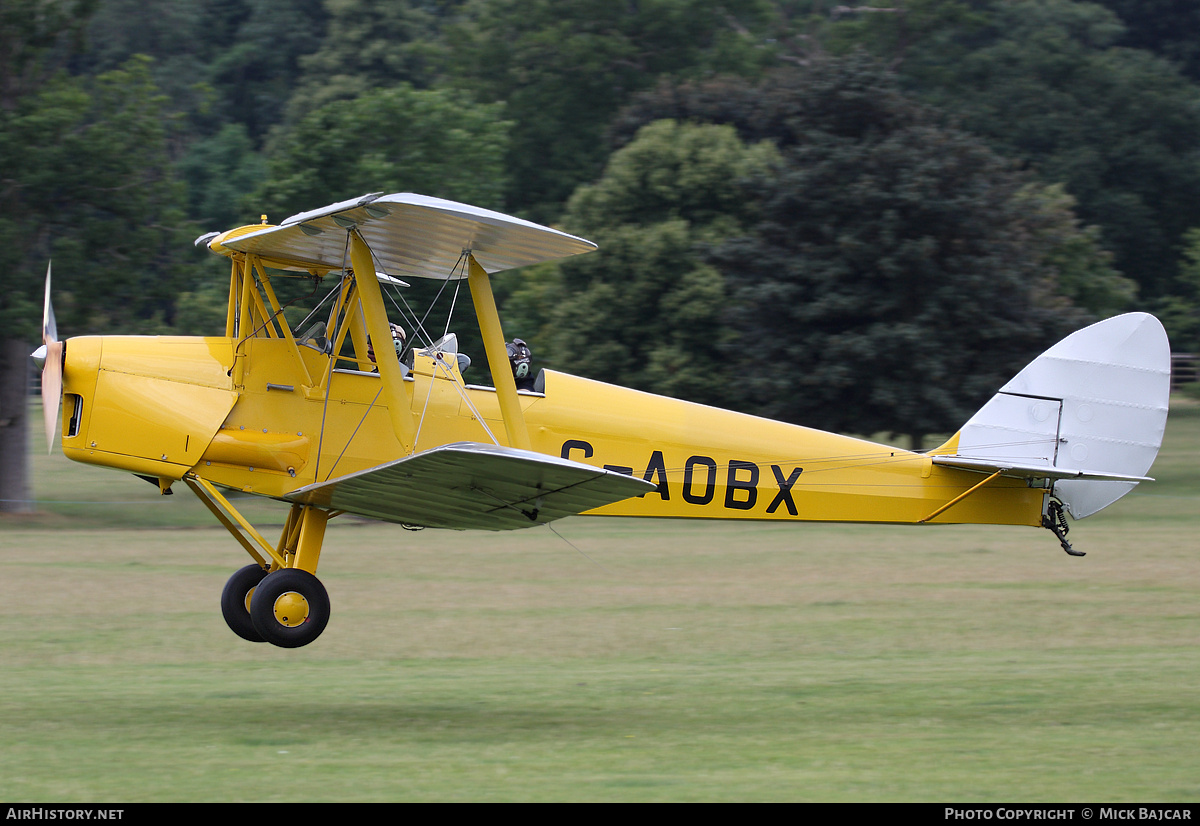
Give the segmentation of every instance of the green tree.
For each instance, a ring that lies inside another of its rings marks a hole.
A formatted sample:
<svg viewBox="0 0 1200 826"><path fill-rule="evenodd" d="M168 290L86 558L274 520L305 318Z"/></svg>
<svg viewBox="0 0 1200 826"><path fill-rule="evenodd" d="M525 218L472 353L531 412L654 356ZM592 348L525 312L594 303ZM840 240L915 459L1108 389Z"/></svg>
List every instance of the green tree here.
<svg viewBox="0 0 1200 826"><path fill-rule="evenodd" d="M926 100L956 115L964 129L983 136L996 151L1030 165L1045 183L1062 183L1077 202L1082 221L1099 227L1105 244L1114 254L1114 268L1138 282L1143 300L1151 300L1170 291L1182 232L1200 223L1200 89L1165 60L1146 51L1119 47L1128 32L1118 17L1100 5L1069 0L974 0L970 3L911 0L896 14L849 14L832 26L842 44L861 43L896 67L903 83Z"/></svg>
<svg viewBox="0 0 1200 826"><path fill-rule="evenodd" d="M329 22L328 4L320 0L206 0L205 32L211 39L203 77L206 87L211 89L211 100L193 115L196 130L207 137L228 124L240 124L255 146L259 150L271 130L284 122L297 85L303 82L302 62L320 48Z"/></svg>
<svg viewBox="0 0 1200 826"><path fill-rule="evenodd" d="M1126 31L1118 41L1118 45L1148 50L1178 66L1183 74L1195 81L1200 81L1200 44L1195 36L1200 29L1200 5L1180 0L1093 0L1114 12L1122 20Z"/></svg>
<svg viewBox="0 0 1200 826"><path fill-rule="evenodd" d="M187 188L188 215L202 226L215 231L254 221L258 218L243 207L243 201L266 180L266 161L255 149L246 127L239 123L229 123L212 137L200 139L193 143L177 165L180 176Z"/></svg>
<svg viewBox="0 0 1200 826"><path fill-rule="evenodd" d="M11 112L23 97L35 91L80 53L89 16L93 11L98 0L6 0L0 7L0 109Z"/></svg>
<svg viewBox="0 0 1200 826"><path fill-rule="evenodd" d="M170 321L174 300L186 274L184 255L191 230L183 220L181 191L172 178L168 157L164 102L150 78L148 63L143 60L90 80L58 76L26 91L0 112L0 263L4 286L0 293L0 385L7 400L18 387L22 405L32 343L39 339L43 278L48 260L55 264L55 306L61 335L98 332L117 324L127 330L158 330ZM24 461L25 440L0 438L0 498L10 502L28 497L13 494L9 471ZM16 414L9 402L0 417L11 422Z"/></svg>
<svg viewBox="0 0 1200 826"><path fill-rule="evenodd" d="M1173 352L1200 353L1200 226L1185 232L1180 266L1175 285L1171 294L1158 300L1152 308L1167 329Z"/></svg>
<svg viewBox="0 0 1200 826"><path fill-rule="evenodd" d="M755 135L773 134L783 156L783 169L754 179L745 192L760 201L761 217L749 233L722 243L709 259L725 274L731 298L729 323L739 336L730 351L747 404L761 414L833 430L866 433L888 430L908 434L918 447L926 434L953 430L1032 356L1086 319L1059 291L1050 252L1062 254L1064 237L1083 243L1087 237L1030 209L1029 181L972 135L943 125L937 114L900 94L895 78L871 60L855 56L816 62L806 70L781 74L756 92L748 129Z"/></svg>
<svg viewBox="0 0 1200 826"><path fill-rule="evenodd" d="M269 130L280 122L301 75L300 60L318 49L325 34L328 17L323 0L194 0L185 4L172 0L94 0L95 10L86 27L87 50L73 63L76 74L95 75L118 68L139 53L153 58L154 83L168 96L170 111L188 116L189 136L210 137L231 122L241 124L258 149Z"/></svg>
<svg viewBox="0 0 1200 826"><path fill-rule="evenodd" d="M288 104L288 121L295 122L310 112L336 100L350 100L376 90L388 88L402 83L421 88L429 87L437 75L436 65L441 48L439 40L440 15L449 14L461 1L432 4L407 0L331 0L323 4L328 17L323 35L316 49L298 58L300 74Z"/></svg>
<svg viewBox="0 0 1200 826"><path fill-rule="evenodd" d="M1136 302L1137 283L1125 277L1112 266L1113 255L1103 248L1100 229L1093 225L1084 227L1075 213L1076 201L1061 184L1046 185L1030 182L1017 193L1016 198L1024 211L1030 227L1031 236L1028 242L1031 250L1036 253L1041 265L1052 271L1057 292L1069 299L1071 303L1098 318L1104 318L1130 310Z"/></svg>
<svg viewBox="0 0 1200 826"><path fill-rule="evenodd" d="M757 0L732 0L718 5L706 0L652 0L636 3L614 3L603 0L473 0L465 5L460 19L444 29L450 57L445 67L456 83L480 100L503 102L505 117L515 123L507 165L511 176L507 199L509 207L542 221L552 220L575 187L598 177L609 151L603 135L611 119L634 93L652 86L661 75L701 76L713 71L756 74L774 59L774 51L760 33L770 21L770 4Z"/></svg>
<svg viewBox="0 0 1200 826"><path fill-rule="evenodd" d="M168 126L164 99L151 79L148 60L142 59L93 79L60 78L24 100L5 125L2 150L9 196L2 218L13 242L2 253L6 272L19 274L39 306L41 277L47 260L54 258L56 273L56 307L60 326L76 333L100 332L117 327L130 331L158 329L170 321L175 297L187 275L185 258L195 229L184 220L182 187L175 181L168 153Z"/></svg>
<svg viewBox="0 0 1200 826"><path fill-rule="evenodd" d="M494 208L501 206L505 182L503 160L508 147L509 123L501 119L500 105L479 105L453 90L418 90L404 84L360 95L352 100L336 100L308 113L274 145L267 159L267 179L251 203L250 210L282 218L294 212L373 191L413 191Z"/></svg>
<svg viewBox="0 0 1200 826"><path fill-rule="evenodd" d="M35 226L26 220L19 182L23 146L14 139L13 126L28 114L24 102L44 85L78 49L78 36L86 21L89 3L55 2L51 0L11 0L0 6L0 248L0 381L0 512L30 511L29 482L27 397L28 357L32 342L40 340L37 306L27 273L18 268Z"/></svg>
<svg viewBox="0 0 1200 826"><path fill-rule="evenodd" d="M87 21L85 47L71 65L72 75L93 77L119 69L136 56L151 57L150 72L155 85L166 97L165 108L175 113L192 113L204 108L209 101L207 65L218 45L211 40L212 10L204 1L181 3L170 0L96 0L94 12ZM223 28L225 16L217 14L218 27ZM240 3L235 9L220 9L241 14Z"/></svg>
<svg viewBox="0 0 1200 826"><path fill-rule="evenodd" d="M562 264L560 300L550 318L549 352L553 361L569 371L654 392L710 403L721 402L726 379L720 348L725 289L721 274L703 260L704 249L739 231L752 216L735 182L754 173L768 174L777 156L770 143L746 146L731 127L661 121L646 126L630 144L614 154L598 183L578 189L569 203L563 226L597 241L600 251Z"/></svg>

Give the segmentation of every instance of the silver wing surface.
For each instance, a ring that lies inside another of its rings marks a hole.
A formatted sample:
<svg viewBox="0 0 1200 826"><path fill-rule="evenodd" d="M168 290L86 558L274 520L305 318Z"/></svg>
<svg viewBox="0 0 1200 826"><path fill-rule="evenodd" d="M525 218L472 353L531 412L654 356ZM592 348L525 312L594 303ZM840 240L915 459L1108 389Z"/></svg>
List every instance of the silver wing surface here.
<svg viewBox="0 0 1200 826"><path fill-rule="evenodd" d="M231 237L229 232L209 242L299 267L338 269L346 263L346 232L356 228L370 248L380 271L390 276L431 278L440 280L465 278L464 253L470 253L488 274L596 250L593 242L518 218L471 205L410 193L368 195L289 217L282 224Z"/></svg>
<svg viewBox="0 0 1200 826"><path fill-rule="evenodd" d="M441 446L361 472L301 488L284 497L290 501L323 507L396 523L449 529L508 530L530 527L652 491L656 486L643 480L553 456L486 444L462 442Z"/></svg>

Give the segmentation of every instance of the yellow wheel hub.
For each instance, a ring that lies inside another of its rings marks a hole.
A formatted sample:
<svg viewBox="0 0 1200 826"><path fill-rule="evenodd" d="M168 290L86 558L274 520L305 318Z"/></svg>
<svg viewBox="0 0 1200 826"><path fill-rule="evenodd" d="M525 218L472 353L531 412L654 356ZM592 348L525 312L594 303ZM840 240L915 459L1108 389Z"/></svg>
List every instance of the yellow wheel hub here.
<svg viewBox="0 0 1200 826"><path fill-rule="evenodd" d="M301 625L307 620L309 612L309 605L304 596L294 591L289 591L279 596L274 602L274 616L281 625L288 627L295 627Z"/></svg>
<svg viewBox="0 0 1200 826"><path fill-rule="evenodd" d="M251 601L255 588L251 588L246 594L244 600L245 608L248 614L250 612Z"/></svg>

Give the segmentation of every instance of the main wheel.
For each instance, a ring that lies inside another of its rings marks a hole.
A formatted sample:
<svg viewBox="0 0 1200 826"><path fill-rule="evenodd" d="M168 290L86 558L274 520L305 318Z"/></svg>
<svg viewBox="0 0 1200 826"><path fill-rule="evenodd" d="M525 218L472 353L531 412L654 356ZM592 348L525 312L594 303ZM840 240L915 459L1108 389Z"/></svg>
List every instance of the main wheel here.
<svg viewBox="0 0 1200 826"><path fill-rule="evenodd" d="M240 637L251 642L265 642L264 638L255 628L250 615L251 598L260 582L267 576L267 571L257 564L251 564L235 572L226 583L221 598L221 608L224 619L231 630Z"/></svg>
<svg viewBox="0 0 1200 826"><path fill-rule="evenodd" d="M254 628L264 640L280 647L293 648L309 644L319 636L327 625L330 614L330 602L326 590L320 581L312 574L300 569L287 568L275 571L267 575L255 589L249 612Z"/></svg>

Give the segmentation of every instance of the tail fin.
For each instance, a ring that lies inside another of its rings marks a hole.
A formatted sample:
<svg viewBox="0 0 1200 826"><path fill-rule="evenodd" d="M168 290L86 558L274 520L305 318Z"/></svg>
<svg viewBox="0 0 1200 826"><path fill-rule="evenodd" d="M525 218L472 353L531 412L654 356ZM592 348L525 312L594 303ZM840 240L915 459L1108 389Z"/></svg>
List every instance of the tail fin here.
<svg viewBox="0 0 1200 826"><path fill-rule="evenodd" d="M1029 364L1009 382L944 446L934 451L934 463L984 471L1000 470L1009 475L1052 480L1053 492L1076 520L1098 512L1144 481L1161 445L1168 409L1170 385L1170 347L1164 328L1154 315L1131 313L1104 320L1071 334Z"/></svg>

